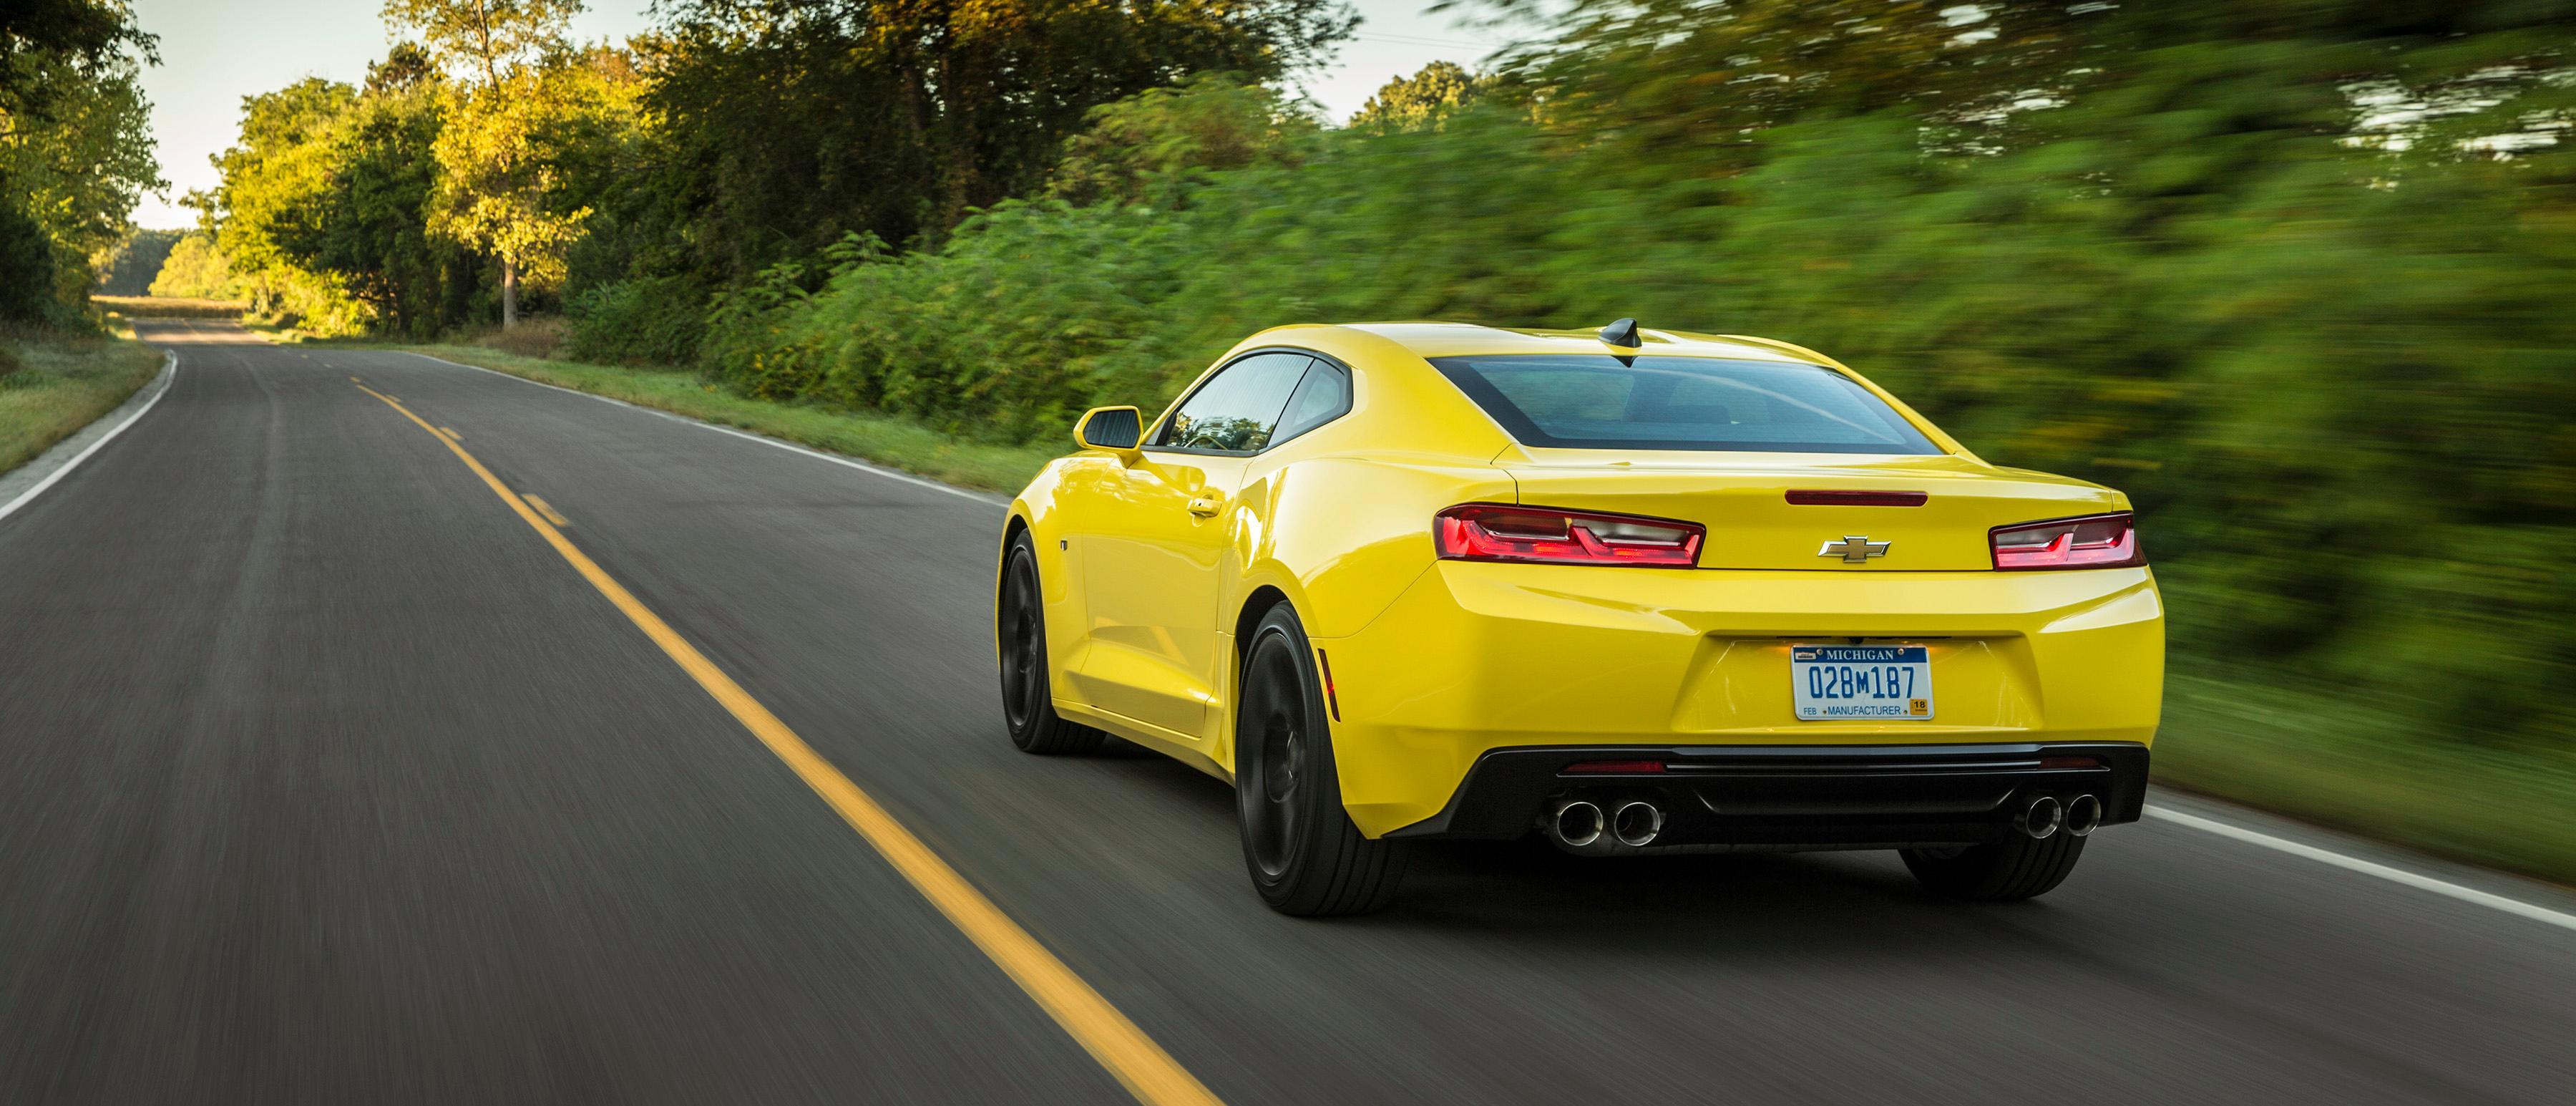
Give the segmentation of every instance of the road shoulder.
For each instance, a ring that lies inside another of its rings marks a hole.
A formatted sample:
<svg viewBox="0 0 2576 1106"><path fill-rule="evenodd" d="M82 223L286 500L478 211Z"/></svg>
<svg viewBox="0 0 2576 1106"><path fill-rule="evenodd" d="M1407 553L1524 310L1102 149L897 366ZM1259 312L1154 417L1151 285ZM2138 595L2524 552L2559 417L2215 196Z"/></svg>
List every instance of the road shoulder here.
<svg viewBox="0 0 2576 1106"><path fill-rule="evenodd" d="M137 387L118 404L62 438L20 466L0 472L0 519L16 511L141 417L166 393L175 375L176 353L162 350L158 372L139 381Z"/></svg>
<svg viewBox="0 0 2576 1106"><path fill-rule="evenodd" d="M1014 493L1060 450L969 441L907 419L741 396L688 369L607 366L523 356L478 346L447 344L356 345L352 347L408 353L675 415L719 429L749 432L762 438L866 462L985 495Z"/></svg>

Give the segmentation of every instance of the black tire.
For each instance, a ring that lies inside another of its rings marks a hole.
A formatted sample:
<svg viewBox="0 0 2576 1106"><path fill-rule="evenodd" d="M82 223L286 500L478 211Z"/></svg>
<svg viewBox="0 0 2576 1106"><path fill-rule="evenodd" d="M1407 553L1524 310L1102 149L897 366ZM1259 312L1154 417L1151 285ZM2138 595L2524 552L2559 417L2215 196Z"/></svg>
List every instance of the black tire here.
<svg viewBox="0 0 2576 1106"><path fill-rule="evenodd" d="M1376 911L1393 900L1409 854L1401 842L1366 839L1351 822L1341 800L1327 714L1312 650L1293 611L1284 603L1270 609L1248 639L1237 698L1236 763L1238 821L1249 873L1265 902L1280 913L1299 916L1353 915Z"/></svg>
<svg viewBox="0 0 2576 1106"><path fill-rule="evenodd" d="M1953 849L1917 849L1899 850L1906 866L1924 887L1946 897L1974 901L2006 901L2033 898L2056 888L2073 870L2088 839L2060 831L2040 840L2018 835L2006 842Z"/></svg>
<svg viewBox="0 0 2576 1106"><path fill-rule="evenodd" d="M996 605L999 665L1006 721L1012 742L1022 751L1042 755L1079 754L1097 749L1105 735L1099 730L1067 721L1054 711L1046 661L1044 612L1033 546L1025 530L1014 537L1007 550Z"/></svg>

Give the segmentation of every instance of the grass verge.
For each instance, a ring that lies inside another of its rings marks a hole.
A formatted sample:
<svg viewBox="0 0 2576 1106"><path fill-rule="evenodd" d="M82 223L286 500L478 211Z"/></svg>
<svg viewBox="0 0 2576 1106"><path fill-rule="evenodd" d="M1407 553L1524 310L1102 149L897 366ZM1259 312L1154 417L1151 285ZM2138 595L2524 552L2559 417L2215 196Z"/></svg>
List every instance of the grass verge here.
<svg viewBox="0 0 2576 1106"><path fill-rule="evenodd" d="M0 473L15 469L119 405L156 375L163 360L160 352L139 343L110 338L44 333L0 334Z"/></svg>
<svg viewBox="0 0 2576 1106"><path fill-rule="evenodd" d="M750 398L731 393L693 370L605 366L525 356L476 345L435 344L374 346L419 353L629 402L862 459L956 485L1010 494L1019 490L1057 450L967 442L906 419Z"/></svg>
<svg viewBox="0 0 2576 1106"><path fill-rule="evenodd" d="M2158 781L2467 862L2527 874L2565 885L2576 885L2576 751L2437 742L2399 731L2392 719L2404 716L2346 694L2176 673L2169 679L2165 718L2154 755Z"/></svg>

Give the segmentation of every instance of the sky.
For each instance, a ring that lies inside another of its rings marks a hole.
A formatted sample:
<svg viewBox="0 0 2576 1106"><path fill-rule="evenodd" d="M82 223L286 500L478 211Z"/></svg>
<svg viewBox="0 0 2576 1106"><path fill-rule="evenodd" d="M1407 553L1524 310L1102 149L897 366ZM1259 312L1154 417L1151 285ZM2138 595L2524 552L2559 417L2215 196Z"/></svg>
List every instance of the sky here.
<svg viewBox="0 0 2576 1106"><path fill-rule="evenodd" d="M194 213L178 205L187 192L212 188L217 179L208 159L233 143L241 99L311 76L356 84L389 44L376 0L134 0L141 29L159 36L162 65L145 70L143 85L150 100L161 173L173 186L165 197L146 196L134 219L148 229L193 227ZM1425 13L1431 0L1355 0L1363 20L1356 40L1344 44L1334 64L1302 81L1304 88L1336 120L1347 118L1390 78L1411 73L1435 59L1471 65L1504 44L1505 36L1490 30L1458 26L1455 15ZM580 39L621 38L647 27L647 0L593 0L573 28Z"/></svg>

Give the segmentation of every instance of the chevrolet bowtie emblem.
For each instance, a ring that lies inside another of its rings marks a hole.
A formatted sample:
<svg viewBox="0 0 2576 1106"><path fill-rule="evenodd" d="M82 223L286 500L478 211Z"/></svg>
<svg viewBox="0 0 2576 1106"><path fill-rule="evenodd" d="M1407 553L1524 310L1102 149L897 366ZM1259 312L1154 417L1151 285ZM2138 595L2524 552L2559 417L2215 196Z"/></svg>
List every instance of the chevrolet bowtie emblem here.
<svg viewBox="0 0 2576 1106"><path fill-rule="evenodd" d="M1888 541L1871 542L1866 536L1847 536L1838 541L1828 541L1822 544L1817 556L1838 556L1846 563L1864 563L1867 559L1886 555L1892 544Z"/></svg>

